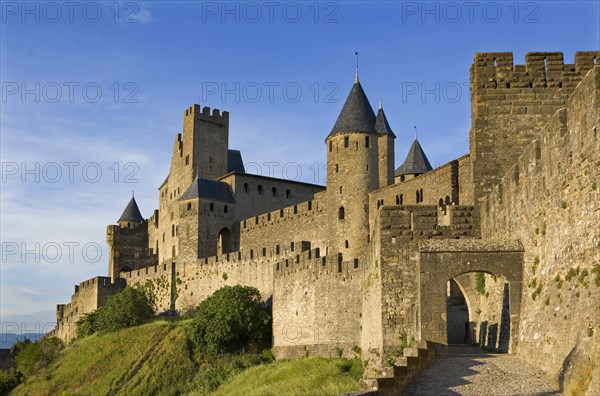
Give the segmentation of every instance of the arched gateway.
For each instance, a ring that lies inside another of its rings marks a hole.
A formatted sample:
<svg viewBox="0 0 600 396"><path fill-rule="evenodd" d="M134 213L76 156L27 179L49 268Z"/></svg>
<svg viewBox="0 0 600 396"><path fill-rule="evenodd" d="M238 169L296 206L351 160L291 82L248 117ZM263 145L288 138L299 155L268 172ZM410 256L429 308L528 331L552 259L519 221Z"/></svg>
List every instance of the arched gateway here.
<svg viewBox="0 0 600 396"><path fill-rule="evenodd" d="M523 248L519 241L511 241L470 239L460 240L425 240L419 242L419 323L420 339L434 342L443 347L448 344L446 317L446 289L448 281L460 275L471 272L482 272L504 276L509 285L510 329L509 353L515 353L517 344L523 273Z"/></svg>

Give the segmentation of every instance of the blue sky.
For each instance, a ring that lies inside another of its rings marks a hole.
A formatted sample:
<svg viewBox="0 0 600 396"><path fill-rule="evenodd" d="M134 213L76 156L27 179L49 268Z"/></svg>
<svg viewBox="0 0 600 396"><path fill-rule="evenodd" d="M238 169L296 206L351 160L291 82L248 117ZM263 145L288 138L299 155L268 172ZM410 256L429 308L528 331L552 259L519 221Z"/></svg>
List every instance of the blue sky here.
<svg viewBox="0 0 600 396"><path fill-rule="evenodd" d="M74 284L107 272L106 225L115 223L134 190L143 215L149 217L158 204L158 187L167 174L174 135L181 131L183 109L195 103L230 111L230 147L240 149L248 170L306 181L323 183L325 156L324 142L354 81L355 51L359 50L360 80L375 110L380 98L396 136L396 167L401 164L412 140L414 125L431 163L439 165L467 153L470 122L469 67L476 52L513 51L515 64L523 64L527 51L563 51L566 63L572 63L575 51L600 49L600 9L596 1L470 2L193 2L5 2L1 3L0 45L2 182L0 211L2 248L0 306L2 332L27 332L50 329L56 304L69 302Z"/></svg>

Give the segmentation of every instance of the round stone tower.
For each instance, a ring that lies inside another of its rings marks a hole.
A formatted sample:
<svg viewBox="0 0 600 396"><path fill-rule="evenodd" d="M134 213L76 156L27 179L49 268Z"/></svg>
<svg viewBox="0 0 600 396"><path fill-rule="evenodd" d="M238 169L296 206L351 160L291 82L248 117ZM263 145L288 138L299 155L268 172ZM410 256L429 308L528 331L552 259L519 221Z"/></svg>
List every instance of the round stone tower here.
<svg viewBox="0 0 600 396"><path fill-rule="evenodd" d="M364 260L368 239L368 192L379 186L378 137L375 127L375 115L359 81L358 76L332 130L325 140L327 149L327 193L331 216L330 244L327 254L337 260L339 265L343 263L356 265L355 260Z"/></svg>

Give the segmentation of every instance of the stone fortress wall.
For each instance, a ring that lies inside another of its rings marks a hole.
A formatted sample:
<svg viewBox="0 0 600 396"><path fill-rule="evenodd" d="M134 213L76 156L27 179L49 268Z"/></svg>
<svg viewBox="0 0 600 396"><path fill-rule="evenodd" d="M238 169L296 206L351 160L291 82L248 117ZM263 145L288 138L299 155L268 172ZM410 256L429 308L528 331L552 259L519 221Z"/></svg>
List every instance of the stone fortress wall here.
<svg viewBox="0 0 600 396"><path fill-rule="evenodd" d="M584 390L592 379L596 382L589 389L600 389L600 364L597 359L600 354L600 216L600 86L600 67L596 66L588 73L569 98L566 107L556 111L534 141L530 143L481 205L483 237L517 237L525 247L525 263L523 305L519 338L521 356L554 375L557 382L566 376L575 375L569 371L569 365L574 364L586 368L575 378Z"/></svg>
<svg viewBox="0 0 600 396"><path fill-rule="evenodd" d="M278 357L325 355L362 356L368 375L374 375L410 338L446 343L445 314L437 311L444 304L442 291L426 289L453 279L468 301L470 339L517 353L552 374L557 382L567 387L584 385L583 393L599 389L600 376L592 358L598 347L600 301L596 279L600 279L599 134L600 68L594 65L600 52L577 52L574 65L564 65L561 53L528 53L525 65L513 65L511 53L478 53L471 68L472 118L470 153L426 173L387 185L390 164L377 163L387 156L378 152L377 142L360 133L338 134L327 138L328 159L327 191L320 186L283 181L233 171L214 178L230 185L235 204L201 198L188 201L177 201L194 177L194 168L215 173L211 160L198 159L184 142L197 134L198 125L210 124L209 133L222 133L228 122L209 122L208 117L229 117L194 106L186 111L183 136L177 136L169 177L160 189L160 209L143 225L122 231L110 225L107 237L115 261L135 263L113 277L116 284L102 292L104 296L116 293L124 282L153 291L159 312L188 311L224 285L239 284L256 287L274 309L274 354ZM67 319L96 308L81 294L62 310L55 333L66 339L75 335L65 325ZM485 272L485 292L479 291L473 270ZM140 245L144 228L147 232L147 245ZM213 158L220 169L228 166ZM351 159L359 155L360 165ZM354 179L354 169L362 170Z"/></svg>

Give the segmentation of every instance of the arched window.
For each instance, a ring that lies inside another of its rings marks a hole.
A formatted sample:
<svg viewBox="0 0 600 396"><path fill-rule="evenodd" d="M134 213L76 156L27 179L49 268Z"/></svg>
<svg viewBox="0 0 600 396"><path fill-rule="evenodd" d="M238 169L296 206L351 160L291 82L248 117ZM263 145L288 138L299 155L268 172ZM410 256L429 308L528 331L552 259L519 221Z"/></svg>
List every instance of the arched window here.
<svg viewBox="0 0 600 396"><path fill-rule="evenodd" d="M344 148L348 148L349 146L349 137L345 136L347 137L344 137Z"/></svg>
<svg viewBox="0 0 600 396"><path fill-rule="evenodd" d="M448 196L446 196L445 200L445 204L448 205L452 204L451 203L450 197Z"/></svg>
<svg viewBox="0 0 600 396"><path fill-rule="evenodd" d="M398 194L396 197L396 205L400 205L400 199Z"/></svg>
<svg viewBox="0 0 600 396"><path fill-rule="evenodd" d="M277 188L273 187L272 190L273 197L274 196L278 195L277 194Z"/></svg>
<svg viewBox="0 0 600 396"><path fill-rule="evenodd" d="M248 183L244 183L243 188L244 188L244 192L248 192Z"/></svg>
<svg viewBox="0 0 600 396"><path fill-rule="evenodd" d="M228 213L228 206L226 205L224 205L224 213Z"/></svg>
<svg viewBox="0 0 600 396"><path fill-rule="evenodd" d="M343 220L345 217L345 210L343 206L339 208L338 213L338 218L339 220Z"/></svg>
<svg viewBox="0 0 600 396"><path fill-rule="evenodd" d="M291 191L292 190L288 189L286 191L286 198L289 199L291 195Z"/></svg>
<svg viewBox="0 0 600 396"><path fill-rule="evenodd" d="M258 194L261 195L262 195L263 191L263 189L262 185L258 185Z"/></svg>
<svg viewBox="0 0 600 396"><path fill-rule="evenodd" d="M187 205L187 210L191 210L192 206L191 202L190 204L189 202Z"/></svg>
<svg viewBox="0 0 600 396"><path fill-rule="evenodd" d="M440 197L438 204L439 207L442 208L443 208L444 204L444 200L441 198Z"/></svg>

